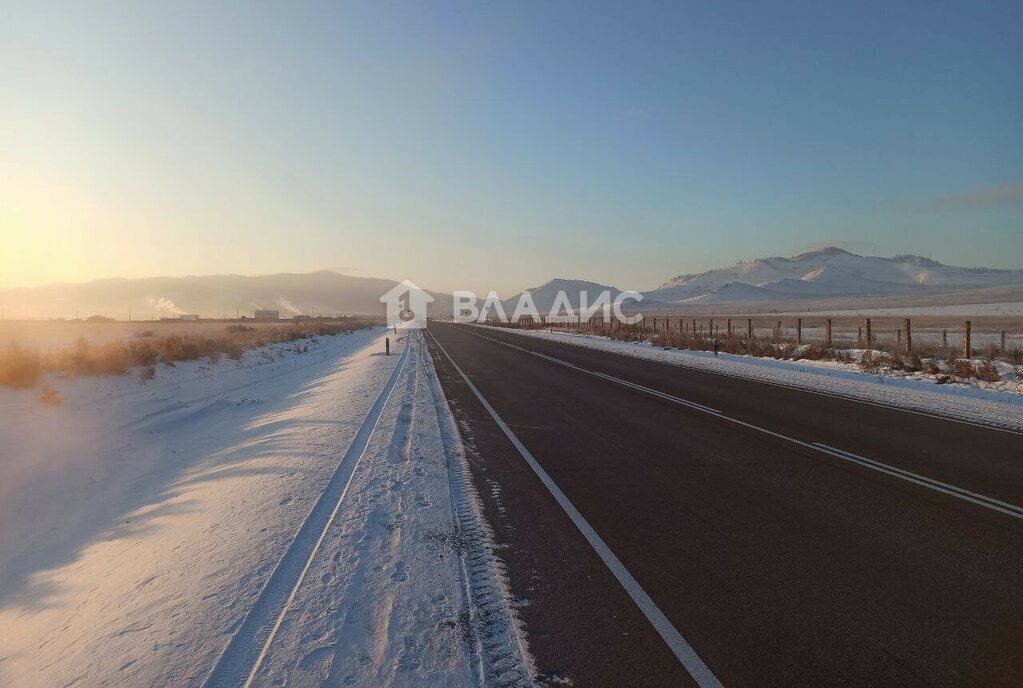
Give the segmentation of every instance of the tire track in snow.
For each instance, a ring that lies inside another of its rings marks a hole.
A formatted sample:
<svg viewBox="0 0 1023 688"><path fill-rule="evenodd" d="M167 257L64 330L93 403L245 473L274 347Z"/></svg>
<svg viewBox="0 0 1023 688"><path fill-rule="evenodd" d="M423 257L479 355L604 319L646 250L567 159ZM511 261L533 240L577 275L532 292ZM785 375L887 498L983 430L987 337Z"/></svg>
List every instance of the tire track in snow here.
<svg viewBox="0 0 1023 688"><path fill-rule="evenodd" d="M249 686L282 620L343 501L356 469L383 410L405 366L411 346L407 342L399 360L379 396L371 408L326 487L300 528L288 549L274 570L256 601L233 636L204 684L208 688L218 688L232 686Z"/></svg>
<svg viewBox="0 0 1023 688"><path fill-rule="evenodd" d="M512 609L512 601L503 567L495 558L493 533L483 515L478 494L473 484L468 465L452 413L442 391L431 359L423 347L424 368L435 405L440 434L448 467L449 488L460 567L464 601L462 616L467 633L466 642L471 652L476 671L478 685L505 688L518 688L535 685L532 677L536 673L523 635Z"/></svg>

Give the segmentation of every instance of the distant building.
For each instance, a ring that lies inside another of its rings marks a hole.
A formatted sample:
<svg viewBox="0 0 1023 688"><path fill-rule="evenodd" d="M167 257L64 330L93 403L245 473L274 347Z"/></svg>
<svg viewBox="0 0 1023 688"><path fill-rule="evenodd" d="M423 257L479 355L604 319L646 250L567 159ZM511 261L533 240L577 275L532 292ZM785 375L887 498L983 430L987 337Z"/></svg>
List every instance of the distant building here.
<svg viewBox="0 0 1023 688"><path fill-rule="evenodd" d="M279 320L279 310L256 310L254 314L255 320L262 320L266 321L273 320Z"/></svg>
<svg viewBox="0 0 1023 688"><path fill-rule="evenodd" d="M194 321L198 321L200 318L198 314L179 314L178 319L181 320Z"/></svg>

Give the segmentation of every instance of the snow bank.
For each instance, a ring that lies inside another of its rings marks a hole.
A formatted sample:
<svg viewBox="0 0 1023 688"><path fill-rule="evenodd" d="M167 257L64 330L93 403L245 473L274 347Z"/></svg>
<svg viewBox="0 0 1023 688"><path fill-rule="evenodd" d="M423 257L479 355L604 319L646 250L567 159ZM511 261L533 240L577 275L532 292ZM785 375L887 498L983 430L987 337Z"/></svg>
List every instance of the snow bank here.
<svg viewBox="0 0 1023 688"><path fill-rule="evenodd" d="M0 390L0 626L0 686L90 685L201 686L248 613L324 489L400 358L382 356L383 330L316 339L303 354L289 343L248 352L240 362L186 363L159 368L155 381L124 376L49 381L65 400L61 407L47 407L36 401L36 392ZM328 675L365 679L363 685L461 684L485 666L467 632L475 605L460 570L445 450L421 366L414 367L399 396L386 409L352 493L330 533L328 554L312 564L321 567L300 592L266 666L300 679L327 667ZM512 624L501 640L505 648L516 637Z"/></svg>

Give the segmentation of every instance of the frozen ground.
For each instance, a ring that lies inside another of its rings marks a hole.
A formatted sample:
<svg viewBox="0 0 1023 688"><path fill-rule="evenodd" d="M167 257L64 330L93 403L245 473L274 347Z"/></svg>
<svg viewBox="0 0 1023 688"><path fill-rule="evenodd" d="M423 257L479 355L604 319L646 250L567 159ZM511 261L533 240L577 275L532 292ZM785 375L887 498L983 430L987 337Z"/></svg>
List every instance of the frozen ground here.
<svg viewBox="0 0 1023 688"><path fill-rule="evenodd" d="M49 381L65 399L61 407L47 407L35 401L35 392L0 392L0 686L215 686L214 668L252 674L255 685L319 685L322 679L342 685L514 685L526 682L530 667L474 497L461 471L464 458L424 349L415 338L405 355L403 339L388 358L382 355L382 329L317 339L304 354L286 344L248 352L240 363L189 363L159 370L156 380L120 377Z"/></svg>
<svg viewBox="0 0 1023 688"><path fill-rule="evenodd" d="M938 385L933 377L922 374L867 374L850 365L823 361L789 361L722 354L716 357L710 352L683 350L668 350L645 343L629 343L592 335L538 330L502 329L507 332L609 351L670 364L748 378L774 384L796 387L907 409L950 416L974 422L1015 429L1023 429L1023 380L1001 383L1002 389L993 389L991 384L977 381Z"/></svg>

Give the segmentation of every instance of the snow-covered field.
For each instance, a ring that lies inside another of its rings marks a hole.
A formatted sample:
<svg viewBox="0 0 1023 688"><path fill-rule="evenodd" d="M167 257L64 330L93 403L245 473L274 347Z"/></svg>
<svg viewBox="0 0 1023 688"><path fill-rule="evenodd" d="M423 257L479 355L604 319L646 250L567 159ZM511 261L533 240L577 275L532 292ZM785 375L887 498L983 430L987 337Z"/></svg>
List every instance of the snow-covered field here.
<svg viewBox="0 0 1023 688"><path fill-rule="evenodd" d="M940 414L978 423L1023 430L1023 381L1001 383L1001 389L994 388L991 383L972 381L968 383L936 384L934 377L919 373L866 374L850 364L822 361L787 361L763 358L687 350L668 350L646 343L623 342L594 335L538 330L521 330L503 328L503 332L544 339L713 372L852 398L917 411ZM500 329L485 325L474 326L487 329Z"/></svg>
<svg viewBox="0 0 1023 688"><path fill-rule="evenodd" d="M64 399L62 407L44 407L32 392L0 390L0 686L204 686L214 670L252 672L255 685L317 685L326 678L343 685L473 685L486 676L495 686L525 683L530 666L476 502L463 471L464 456L419 334L392 344L392 357L382 355L384 330L378 329L316 339L305 354L286 344L248 352L240 362L188 363L159 368L156 380L122 377L50 380Z"/></svg>

